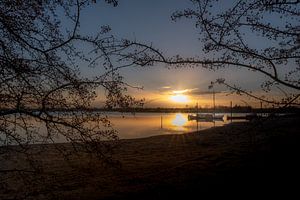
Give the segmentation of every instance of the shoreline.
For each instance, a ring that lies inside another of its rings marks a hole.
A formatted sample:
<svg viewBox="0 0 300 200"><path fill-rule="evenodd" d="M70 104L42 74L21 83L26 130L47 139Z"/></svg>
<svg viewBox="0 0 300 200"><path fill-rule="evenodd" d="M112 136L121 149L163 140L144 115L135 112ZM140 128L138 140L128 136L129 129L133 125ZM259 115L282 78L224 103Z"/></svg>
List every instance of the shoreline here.
<svg viewBox="0 0 300 200"><path fill-rule="evenodd" d="M4 199L14 194L21 198L29 189L38 190L39 192L32 193L33 199L46 199L50 194L62 199L166 199L180 197L189 199L198 194L214 196L216 191L222 192L226 196L233 196L237 195L236 191L241 191L255 196L261 193L265 195L272 194L282 194L288 191L292 194L294 187L291 180L299 180L299 166L297 157L299 150L298 144L299 138L299 118L283 119L275 123L271 120L254 126L251 122L240 122L189 133L181 134L151 136L146 138L128 139L120 139L119 144L112 157L119 162L120 166L110 167L89 159L78 159L71 160L71 165L67 164L53 152L47 151L35 158L46 166L45 171L53 177L47 177L48 182L34 188L18 183L19 187L14 184L9 192L2 192ZM5 159L0 161L5 164ZM53 189L49 192L49 188Z"/></svg>

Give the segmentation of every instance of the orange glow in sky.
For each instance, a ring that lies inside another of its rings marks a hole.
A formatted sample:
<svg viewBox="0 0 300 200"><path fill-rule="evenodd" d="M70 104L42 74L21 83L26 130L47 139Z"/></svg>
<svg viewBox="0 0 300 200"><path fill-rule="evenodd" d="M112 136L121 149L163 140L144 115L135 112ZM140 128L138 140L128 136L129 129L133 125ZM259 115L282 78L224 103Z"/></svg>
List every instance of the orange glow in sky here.
<svg viewBox="0 0 300 200"><path fill-rule="evenodd" d="M190 90L187 89L183 90L174 90L173 93L176 94L181 94L185 93L189 91Z"/></svg>
<svg viewBox="0 0 300 200"><path fill-rule="evenodd" d="M188 103L189 101L189 99L187 95L185 95L183 94L188 92L188 90L186 89L184 90L176 90L172 91L172 95L170 96L170 100L176 103Z"/></svg>
<svg viewBox="0 0 300 200"><path fill-rule="evenodd" d="M180 103L187 103L188 101L188 97L186 95L180 94L174 94L176 95L172 95L170 98L173 102Z"/></svg>

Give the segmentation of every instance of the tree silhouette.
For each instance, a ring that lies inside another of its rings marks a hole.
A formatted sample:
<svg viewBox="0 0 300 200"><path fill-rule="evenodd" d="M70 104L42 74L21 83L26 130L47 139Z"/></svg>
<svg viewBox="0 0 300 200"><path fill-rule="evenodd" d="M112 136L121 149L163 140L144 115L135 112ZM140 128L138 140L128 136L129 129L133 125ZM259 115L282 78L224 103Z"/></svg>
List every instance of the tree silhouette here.
<svg viewBox="0 0 300 200"><path fill-rule="evenodd" d="M193 4L193 8L174 12L172 16L172 20L176 21L182 18L187 18L195 21L195 26L199 32L199 39L203 45L203 56L187 58L179 55L172 57L165 57L162 52L149 46L148 55L134 58L140 65L150 65L156 62L165 63L170 66L174 65L178 67L191 66L200 66L212 70L216 70L222 68L238 68L250 70L261 74L265 76L265 81L260 85L264 92L268 92L272 89L279 89L282 93L284 97L280 100L276 99L268 99L264 96L258 96L236 85L233 85L220 78L213 82L219 83L224 85L237 94L245 94L260 101L279 105L284 104L300 104L297 100L299 96L300 84L299 78L300 66L300 33L299 20L300 12L299 1L278 1L268 0L234 1L226 2L227 6L221 6L220 1L216 0L191 0Z"/></svg>
<svg viewBox="0 0 300 200"><path fill-rule="evenodd" d="M32 0L32 1L5 0L0 2L0 116L0 153L1 159L9 160L13 158L13 151L24 156L27 163L19 166L0 165L0 189L5 183L7 177L17 173L19 178L24 177L18 173L37 173L42 171L35 158L30 156L40 151L32 150L34 144L41 144L54 143L58 141L69 142L70 146L58 145L54 146L61 156L66 157L72 152L81 152L90 153L103 160L111 161L110 154L118 138L116 133L107 117L98 112L88 112L92 102L97 96L96 90L101 89L105 94L106 106L110 108L114 107L125 108L135 105L140 105L143 101L138 101L125 93L128 86L118 72L120 68L131 66L131 64L125 62L128 51L124 52L128 45L126 40L118 40L113 36L109 34L110 26L103 25L98 33L91 35L80 35L80 18L81 10L90 5L92 1L59 1ZM99 74L92 77L85 77L80 74L81 70L90 67L99 67ZM105 2L117 7L117 1L111 0ZM110 139L112 142L102 142Z"/></svg>
<svg viewBox="0 0 300 200"><path fill-rule="evenodd" d="M185 10L181 12L177 12L172 15L174 20L184 17L190 17L196 20L196 25L200 30L202 37L202 41L204 44L204 51L209 54L213 53L217 56L211 56L215 59L208 59L209 63L206 66L210 68L217 68L229 66L236 66L249 69L263 74L269 79L262 84L264 91L269 91L272 85L282 85L299 91L300 87L299 76L299 66L300 56L299 52L300 46L300 31L298 23L300 11L299 8L299 1L237 1L228 9L217 9L218 2L213 0L205 1L193 1L197 8L193 10ZM254 41L265 43L265 45L252 44ZM242 90L236 87L230 87L238 92ZM224 83L224 80L219 80L218 83ZM289 100L295 98L289 96ZM252 39L255 34L256 39Z"/></svg>

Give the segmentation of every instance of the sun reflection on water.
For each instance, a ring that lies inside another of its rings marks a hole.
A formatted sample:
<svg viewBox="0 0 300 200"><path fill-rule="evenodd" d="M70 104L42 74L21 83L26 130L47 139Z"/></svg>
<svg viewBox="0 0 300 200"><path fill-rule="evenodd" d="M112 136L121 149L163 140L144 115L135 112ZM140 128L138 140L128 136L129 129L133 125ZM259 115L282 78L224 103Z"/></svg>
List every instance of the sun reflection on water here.
<svg viewBox="0 0 300 200"><path fill-rule="evenodd" d="M171 122L172 124L173 125L179 128L181 128L187 123L187 119L183 114L179 113L177 113L174 118L173 118Z"/></svg>

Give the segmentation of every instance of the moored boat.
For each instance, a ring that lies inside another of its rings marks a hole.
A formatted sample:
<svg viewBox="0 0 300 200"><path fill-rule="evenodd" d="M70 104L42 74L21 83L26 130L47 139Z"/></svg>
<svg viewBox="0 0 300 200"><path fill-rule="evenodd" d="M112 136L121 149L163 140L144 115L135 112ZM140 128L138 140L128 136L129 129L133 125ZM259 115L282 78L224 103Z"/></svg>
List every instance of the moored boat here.
<svg viewBox="0 0 300 200"><path fill-rule="evenodd" d="M212 114L197 114L195 115L188 115L188 120L197 120L201 121L199 120L210 121L219 120L223 120L224 115L215 115L215 116Z"/></svg>

